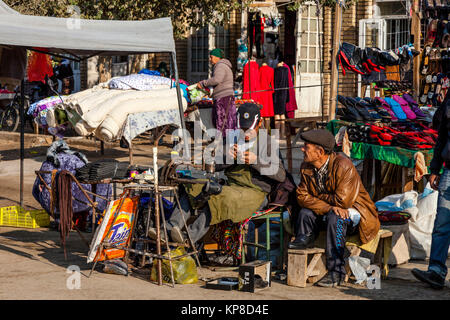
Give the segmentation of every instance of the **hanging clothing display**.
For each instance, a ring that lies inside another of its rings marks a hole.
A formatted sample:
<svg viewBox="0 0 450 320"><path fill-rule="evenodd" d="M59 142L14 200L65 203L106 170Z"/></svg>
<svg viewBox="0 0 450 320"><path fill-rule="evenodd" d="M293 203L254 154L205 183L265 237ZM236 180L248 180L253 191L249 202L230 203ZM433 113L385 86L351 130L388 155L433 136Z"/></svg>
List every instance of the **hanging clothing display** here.
<svg viewBox="0 0 450 320"><path fill-rule="evenodd" d="M273 99L274 77L274 69L267 65L263 65L259 70L260 80L260 90L268 90L260 93L260 102L263 107L261 111L261 117L273 117L274 115Z"/></svg>
<svg viewBox="0 0 450 320"><path fill-rule="evenodd" d="M254 91L260 91L259 78L260 78L259 73L259 67L258 63L254 61L250 61L250 81L251 85L249 85L249 66L248 62L244 67L243 74L242 80L243 78L243 85L242 83L244 93L242 99L252 99L260 104L260 93Z"/></svg>
<svg viewBox="0 0 450 320"><path fill-rule="evenodd" d="M257 13L250 13L248 19L248 32L250 43L250 53L252 53L253 48L254 44L256 46L257 58L261 58L263 57L262 53L263 35L262 31L264 27L262 23L261 16L259 12Z"/></svg>
<svg viewBox="0 0 450 320"><path fill-rule="evenodd" d="M43 53L33 51L28 58L27 76L29 82L40 81L44 83L46 74L49 78L53 76L53 69L50 56Z"/></svg>
<svg viewBox="0 0 450 320"><path fill-rule="evenodd" d="M289 100L286 105L286 116L289 118L295 118L295 110L297 110L297 104L296 100L295 93L294 85L292 80L291 71L288 65L284 64L284 67L287 68L288 72L289 92Z"/></svg>
<svg viewBox="0 0 450 320"><path fill-rule="evenodd" d="M286 105L290 98L288 89L276 90L282 88L289 88L289 70L283 66L278 66L274 71L274 87L275 91L273 95L274 115L285 115L286 111Z"/></svg>

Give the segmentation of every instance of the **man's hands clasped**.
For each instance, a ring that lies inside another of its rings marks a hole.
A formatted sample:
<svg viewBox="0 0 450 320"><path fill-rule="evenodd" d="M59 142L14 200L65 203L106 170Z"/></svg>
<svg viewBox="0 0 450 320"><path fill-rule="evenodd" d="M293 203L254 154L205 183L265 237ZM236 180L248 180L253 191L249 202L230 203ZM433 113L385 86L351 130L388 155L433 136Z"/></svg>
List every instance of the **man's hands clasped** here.
<svg viewBox="0 0 450 320"><path fill-rule="evenodd" d="M337 215L343 219L345 219L344 220L349 218L349 213L348 209L346 209L338 207L332 207L332 211Z"/></svg>

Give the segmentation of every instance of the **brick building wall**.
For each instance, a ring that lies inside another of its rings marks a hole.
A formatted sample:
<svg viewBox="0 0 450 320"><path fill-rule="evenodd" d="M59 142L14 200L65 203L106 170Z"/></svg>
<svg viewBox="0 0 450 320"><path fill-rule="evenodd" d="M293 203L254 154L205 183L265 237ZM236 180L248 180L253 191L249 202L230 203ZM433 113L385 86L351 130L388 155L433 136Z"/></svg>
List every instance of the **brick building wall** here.
<svg viewBox="0 0 450 320"><path fill-rule="evenodd" d="M347 42L358 45L359 31L359 20L371 18L372 10L373 0L359 0L357 3L350 6L343 11L341 38L340 42ZM325 114L328 114L329 106L331 95L330 89L331 87L331 62L332 57L331 53L333 46L333 33L335 22L334 8L325 8L324 13L324 85L324 109ZM356 74L348 72L343 76L340 66L339 68L339 77L338 94L346 96L358 96L358 78Z"/></svg>
<svg viewBox="0 0 450 320"><path fill-rule="evenodd" d="M359 0L358 3L346 8L343 13L343 22L341 34L341 42L349 42L357 45L359 32L359 20L364 19L371 18L372 10L373 0ZM324 108L325 114L328 114L329 103L331 94L330 90L331 78L331 52L333 45L334 8L324 8L324 24L323 53L324 73L323 77L324 89ZM238 52L236 40L241 37L241 11L230 12L229 21L226 27L229 31L229 59L233 66L234 73L236 73L236 68ZM175 40L177 57L178 72L181 79L187 79L188 67L188 33L184 38ZM358 95L357 89L358 87L356 74L352 73L348 73L344 77L339 67L339 80L338 93L343 95L354 96ZM169 54L148 54L148 67L155 70L163 60L169 64L170 60ZM81 88L84 89L88 86L87 75L87 65L84 61L80 66L81 70ZM284 43L284 23L279 31L280 39L280 43ZM283 14L286 7L280 7L279 12Z"/></svg>

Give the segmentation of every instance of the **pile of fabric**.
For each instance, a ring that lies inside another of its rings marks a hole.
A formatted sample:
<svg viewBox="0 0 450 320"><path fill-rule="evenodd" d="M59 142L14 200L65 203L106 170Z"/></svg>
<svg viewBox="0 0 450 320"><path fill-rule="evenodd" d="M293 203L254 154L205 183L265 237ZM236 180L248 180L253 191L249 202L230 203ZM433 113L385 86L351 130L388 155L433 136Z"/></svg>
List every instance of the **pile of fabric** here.
<svg viewBox="0 0 450 320"><path fill-rule="evenodd" d="M68 120L59 119L55 119L54 114L54 110L56 106L64 102L67 96L51 96L30 105L27 114L35 119L35 121L40 127L49 128L49 132L59 137L62 137L60 132L64 132L66 128L65 123Z"/></svg>
<svg viewBox="0 0 450 320"><path fill-rule="evenodd" d="M367 97L363 99L359 97L346 97L338 95L338 101L343 107L338 108L336 113L342 120L353 121L394 122L405 122L409 120L418 120L429 123L432 123L433 114L430 113L429 108L423 107L419 107L418 103L414 100L410 94L405 93L401 95L394 95L385 98L377 97L373 99Z"/></svg>
<svg viewBox="0 0 450 320"><path fill-rule="evenodd" d="M41 126L48 127L50 133L55 133L49 128L57 128L69 123L74 127L76 132L81 136L94 135L102 141L114 141L120 139L129 114L152 112L173 112L178 111L178 101L176 88L172 80L161 76L145 74L134 74L122 77L117 77L86 90L64 97L52 97L43 100L31 106L28 113L36 118ZM183 107L187 107L188 97L185 84L180 84L184 96Z"/></svg>
<svg viewBox="0 0 450 320"><path fill-rule="evenodd" d="M76 178L80 181L99 181L110 178L113 179L124 179L128 178L129 164L124 162L120 162L116 160L112 159L102 159L86 165L76 170Z"/></svg>
<svg viewBox="0 0 450 320"><path fill-rule="evenodd" d="M53 143L47 151L47 157L41 166L40 171L53 172L49 173L41 174L44 181L51 190L47 189L42 181L37 177L34 183L32 191L33 196L48 213L58 219L59 217L59 208L58 204L59 200L58 186L59 174L63 171L69 172L75 176L77 169L84 167L89 162L84 154L71 150L63 140L58 140ZM72 212L75 213L86 211L91 211L91 209L87 204L88 200L75 182L71 183L70 191L75 200L72 201ZM95 193L108 199L112 193L112 189L111 185L105 184L97 184ZM98 203L98 210L102 211L106 208L107 202L101 198L93 197L92 200ZM92 191L92 186L88 184L81 184L82 188L88 191Z"/></svg>
<svg viewBox="0 0 450 320"><path fill-rule="evenodd" d="M365 124L350 124L347 128L348 137L351 142L361 142L385 146L396 146L408 149L416 150L429 149L433 148L437 140L437 131L429 128L423 125L411 123L406 124L386 125L375 125L367 123Z"/></svg>

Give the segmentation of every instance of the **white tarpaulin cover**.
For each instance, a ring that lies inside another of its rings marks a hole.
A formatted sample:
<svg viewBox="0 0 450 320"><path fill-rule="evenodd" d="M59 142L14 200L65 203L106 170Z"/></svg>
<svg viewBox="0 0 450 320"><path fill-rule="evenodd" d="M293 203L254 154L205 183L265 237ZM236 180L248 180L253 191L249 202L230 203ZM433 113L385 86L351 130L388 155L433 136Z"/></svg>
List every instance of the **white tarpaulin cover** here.
<svg viewBox="0 0 450 320"><path fill-rule="evenodd" d="M20 13L12 9L6 4L2 1L0 0L0 14L6 13L7 14L20 14Z"/></svg>
<svg viewBox="0 0 450 320"><path fill-rule="evenodd" d="M86 20L88 19L61 18L23 15L17 13L0 0L0 45L10 45L26 47L46 48L55 53L72 53L77 55L116 54L121 52L136 53L163 52L175 52L175 47L171 18L164 18L140 21Z"/></svg>

